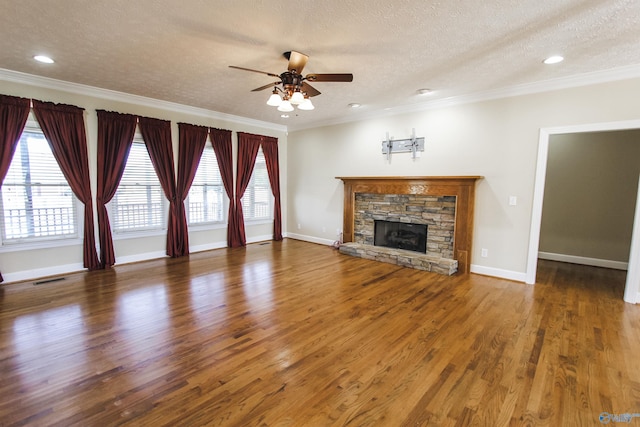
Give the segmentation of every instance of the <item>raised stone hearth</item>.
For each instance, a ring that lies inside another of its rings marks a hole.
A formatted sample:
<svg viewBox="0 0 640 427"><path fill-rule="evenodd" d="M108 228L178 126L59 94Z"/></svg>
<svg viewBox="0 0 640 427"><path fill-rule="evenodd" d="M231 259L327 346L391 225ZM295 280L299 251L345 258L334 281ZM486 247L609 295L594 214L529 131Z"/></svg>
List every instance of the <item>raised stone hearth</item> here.
<svg viewBox="0 0 640 427"><path fill-rule="evenodd" d="M351 242L342 244L339 249L341 253L357 257L384 262L426 271L447 275L451 275L457 272L458 266L458 261L451 259L441 258L406 250L383 247L361 244Z"/></svg>
<svg viewBox="0 0 640 427"><path fill-rule="evenodd" d="M458 272L465 274L469 272L469 257L472 241L475 182L480 176L457 176L455 177L339 177L344 183L344 206L343 239L345 243L340 248L341 253L448 275ZM373 245L375 220L402 222L414 224L423 224L427 226L427 253L422 253Z"/></svg>

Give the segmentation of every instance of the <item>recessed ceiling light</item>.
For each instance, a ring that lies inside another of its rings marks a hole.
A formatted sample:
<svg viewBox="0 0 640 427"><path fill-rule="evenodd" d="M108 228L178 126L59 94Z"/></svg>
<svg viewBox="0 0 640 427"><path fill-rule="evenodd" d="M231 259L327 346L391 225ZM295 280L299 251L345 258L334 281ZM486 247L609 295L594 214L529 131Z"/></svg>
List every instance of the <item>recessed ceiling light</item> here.
<svg viewBox="0 0 640 427"><path fill-rule="evenodd" d="M291 117L287 114L281 114L281 116L279 117L283 118L287 118Z"/></svg>
<svg viewBox="0 0 640 427"><path fill-rule="evenodd" d="M51 58L47 56L43 55L37 55L33 57L36 61L43 63L51 64L55 61Z"/></svg>
<svg viewBox="0 0 640 427"><path fill-rule="evenodd" d="M555 64L563 61L565 59L561 56L557 55L553 56L551 56L547 58L543 61L546 64Z"/></svg>
<svg viewBox="0 0 640 427"><path fill-rule="evenodd" d="M432 94L434 92L430 89L424 88L423 89L419 89L417 92L419 96L420 95L423 96Z"/></svg>
<svg viewBox="0 0 640 427"><path fill-rule="evenodd" d="M347 105L351 108L357 108L361 107L361 104L357 103L351 103Z"/></svg>

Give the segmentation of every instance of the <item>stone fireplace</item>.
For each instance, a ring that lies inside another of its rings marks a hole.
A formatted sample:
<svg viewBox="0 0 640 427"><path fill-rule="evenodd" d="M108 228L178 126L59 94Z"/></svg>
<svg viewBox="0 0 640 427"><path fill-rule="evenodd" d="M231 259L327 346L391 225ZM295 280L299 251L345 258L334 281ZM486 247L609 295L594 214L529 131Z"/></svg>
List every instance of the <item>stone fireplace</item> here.
<svg viewBox="0 0 640 427"><path fill-rule="evenodd" d="M458 177L339 177L344 183L344 244L339 248L342 253L449 275L459 272L468 273L472 239L475 181L482 177L474 176ZM402 224L398 229L384 232L398 245L376 245L376 224L380 221ZM425 229L425 249L418 251L402 246L420 243L416 233L418 226Z"/></svg>

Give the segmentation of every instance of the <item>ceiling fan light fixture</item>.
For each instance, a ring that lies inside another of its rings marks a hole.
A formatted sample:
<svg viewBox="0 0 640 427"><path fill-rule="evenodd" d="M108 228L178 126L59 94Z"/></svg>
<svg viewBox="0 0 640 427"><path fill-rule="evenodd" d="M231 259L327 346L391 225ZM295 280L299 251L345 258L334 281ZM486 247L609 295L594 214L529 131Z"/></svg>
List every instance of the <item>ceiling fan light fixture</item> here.
<svg viewBox="0 0 640 427"><path fill-rule="evenodd" d="M309 97L305 97L303 102L298 105L298 109L303 110L312 110L315 108L311 101Z"/></svg>
<svg viewBox="0 0 640 427"><path fill-rule="evenodd" d="M296 90L292 95L290 101L290 103L294 105L298 105L304 102L304 97L302 93L298 90Z"/></svg>
<svg viewBox="0 0 640 427"><path fill-rule="evenodd" d="M294 111L296 106L302 110L313 110L315 108L309 97L320 95L322 93L307 82L353 82L353 75L350 73L332 73L312 74L302 75L302 71L308 61L308 56L299 52L293 51L287 51L282 54L288 61L287 71L279 74L243 67L231 65L228 67L236 69L267 75L278 79L277 81L259 87L252 90L252 92L260 91L271 88L273 89L272 94L268 99L266 103L270 106L274 106L281 112L285 113Z"/></svg>
<svg viewBox="0 0 640 427"><path fill-rule="evenodd" d="M294 107L293 106L289 100L283 100L279 106L277 107L278 111L285 112L289 112L294 111Z"/></svg>

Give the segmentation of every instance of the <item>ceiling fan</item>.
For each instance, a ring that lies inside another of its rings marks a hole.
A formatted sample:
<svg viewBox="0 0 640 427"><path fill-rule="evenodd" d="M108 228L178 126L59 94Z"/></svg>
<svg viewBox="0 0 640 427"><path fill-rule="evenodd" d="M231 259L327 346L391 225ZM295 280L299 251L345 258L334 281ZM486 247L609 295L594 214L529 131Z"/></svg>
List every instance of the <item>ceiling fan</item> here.
<svg viewBox="0 0 640 427"><path fill-rule="evenodd" d="M293 105L297 105L299 109L306 110L311 110L315 108L311 102L310 97L316 96L321 93L307 82L349 82L353 81L353 75L349 73L316 74L314 73L303 76L301 73L308 60L308 56L299 52L293 51L283 52L283 56L289 61L287 71L278 74L231 65L230 68L238 69L248 71L255 72L278 78L279 80L257 88L251 91L260 91L268 88L273 87L273 92L266 104L278 107L278 111L288 112L294 110Z"/></svg>

